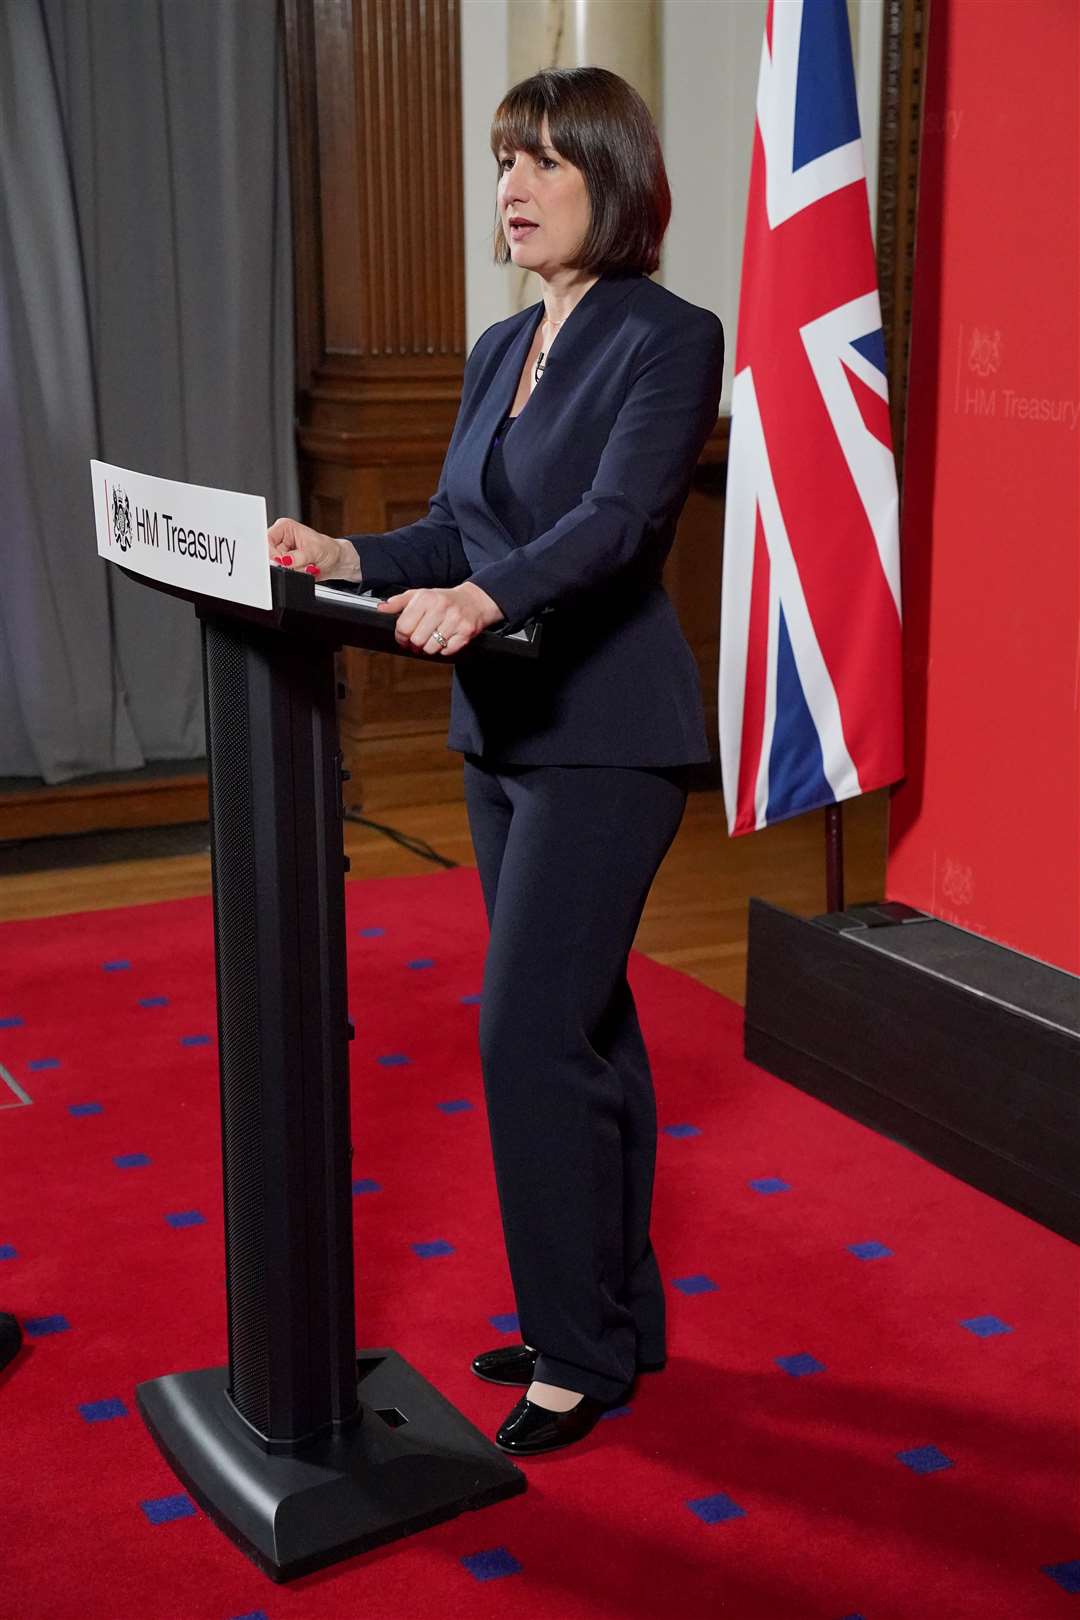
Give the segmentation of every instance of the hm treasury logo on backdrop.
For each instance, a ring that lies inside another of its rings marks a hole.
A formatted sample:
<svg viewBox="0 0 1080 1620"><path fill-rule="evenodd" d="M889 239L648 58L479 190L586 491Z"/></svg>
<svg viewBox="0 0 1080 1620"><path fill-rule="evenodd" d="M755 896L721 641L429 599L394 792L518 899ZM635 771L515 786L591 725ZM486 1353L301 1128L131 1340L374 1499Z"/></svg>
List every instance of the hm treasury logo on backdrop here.
<svg viewBox="0 0 1080 1620"><path fill-rule="evenodd" d="M91 461L98 554L131 571L202 596L268 609L272 606L269 560L266 542L266 506L262 497L169 480Z"/></svg>
<svg viewBox="0 0 1080 1620"><path fill-rule="evenodd" d="M992 334L976 328L972 332L969 349L969 368L984 378L998 371L1001 363L1001 332L996 330Z"/></svg>
<svg viewBox="0 0 1080 1620"><path fill-rule="evenodd" d="M998 378L1003 362L1002 331L973 327L966 333L962 323L958 329L955 377L954 411L957 415L1054 425L1075 432L1080 415L1080 400L1069 397L1034 395L996 383L992 386L983 385L992 377Z"/></svg>

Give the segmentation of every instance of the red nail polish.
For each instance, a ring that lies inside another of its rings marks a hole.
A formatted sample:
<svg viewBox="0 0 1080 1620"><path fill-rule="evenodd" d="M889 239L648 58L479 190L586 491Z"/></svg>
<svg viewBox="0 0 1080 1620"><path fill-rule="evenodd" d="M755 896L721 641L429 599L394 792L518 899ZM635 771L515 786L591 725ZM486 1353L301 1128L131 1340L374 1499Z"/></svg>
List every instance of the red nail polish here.
<svg viewBox="0 0 1080 1620"><path fill-rule="evenodd" d="M307 565L305 569L305 573L312 575L318 575L320 569L315 565Z"/></svg>
<svg viewBox="0 0 1080 1620"><path fill-rule="evenodd" d="M281 565L287 567L292 567L292 560L290 556L287 555L280 558Z"/></svg>

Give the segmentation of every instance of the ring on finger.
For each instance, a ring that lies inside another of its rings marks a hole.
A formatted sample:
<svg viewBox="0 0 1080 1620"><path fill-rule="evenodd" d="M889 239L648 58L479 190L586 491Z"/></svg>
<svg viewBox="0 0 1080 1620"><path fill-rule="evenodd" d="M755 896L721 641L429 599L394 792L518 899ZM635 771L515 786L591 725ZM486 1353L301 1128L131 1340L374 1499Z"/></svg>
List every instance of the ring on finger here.
<svg viewBox="0 0 1080 1620"><path fill-rule="evenodd" d="M441 648L445 648L448 643L448 638L444 637L438 629L432 632L430 639L434 640Z"/></svg>

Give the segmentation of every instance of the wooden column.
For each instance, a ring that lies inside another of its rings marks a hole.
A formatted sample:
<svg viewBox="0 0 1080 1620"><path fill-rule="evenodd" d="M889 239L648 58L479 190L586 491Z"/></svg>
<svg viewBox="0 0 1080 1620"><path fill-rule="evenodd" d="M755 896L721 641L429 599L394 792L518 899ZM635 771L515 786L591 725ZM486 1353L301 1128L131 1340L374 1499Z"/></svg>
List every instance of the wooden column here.
<svg viewBox="0 0 1080 1620"><path fill-rule="evenodd" d="M524 80L544 67L566 68L590 65L605 68L627 80L641 95L658 124L660 120L660 66L658 0L507 0L508 32L508 86ZM532 272L516 266L507 267L513 283L512 306L522 310L542 297L541 280Z"/></svg>
<svg viewBox="0 0 1080 1620"><path fill-rule="evenodd" d="M285 0L296 282L298 427L304 518L329 533L380 532L409 522L426 512L456 415L465 355L465 319L458 0ZM343 697L339 716L345 762L352 772L347 804L363 808L457 795L456 761L445 749L450 671L444 667L350 651L340 657Z"/></svg>

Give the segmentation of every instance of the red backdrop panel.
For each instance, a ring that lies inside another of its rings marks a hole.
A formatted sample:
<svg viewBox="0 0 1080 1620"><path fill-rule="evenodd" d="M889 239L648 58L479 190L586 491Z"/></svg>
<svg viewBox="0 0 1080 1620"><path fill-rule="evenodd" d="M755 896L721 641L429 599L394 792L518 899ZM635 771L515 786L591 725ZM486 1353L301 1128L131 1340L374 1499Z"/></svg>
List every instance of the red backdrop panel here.
<svg viewBox="0 0 1080 1620"><path fill-rule="evenodd" d="M1070 0L933 0L919 202L902 528L907 776L892 796L887 895L1060 967L1080 972L1080 574L1077 543L1080 502L1080 354L1078 350L1078 73L1080 8Z"/></svg>

